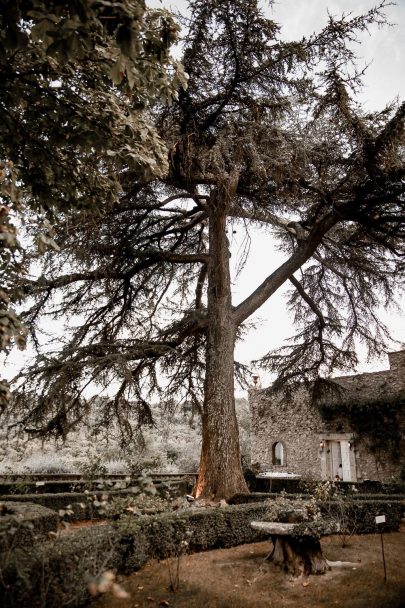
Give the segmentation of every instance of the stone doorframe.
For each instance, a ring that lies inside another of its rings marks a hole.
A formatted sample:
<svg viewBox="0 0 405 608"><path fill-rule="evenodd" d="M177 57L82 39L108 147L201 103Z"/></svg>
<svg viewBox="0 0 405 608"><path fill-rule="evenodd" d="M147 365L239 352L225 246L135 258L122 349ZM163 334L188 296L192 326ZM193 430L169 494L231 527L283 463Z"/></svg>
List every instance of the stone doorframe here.
<svg viewBox="0 0 405 608"><path fill-rule="evenodd" d="M357 476L355 451L353 447L353 433L326 433L319 436L319 449L321 468L321 478L325 480L330 479L334 480L335 472L330 470L330 461L331 459L328 448L328 442L347 442L352 444L350 448L347 452L348 461L348 465L345 470L345 481L357 482Z"/></svg>

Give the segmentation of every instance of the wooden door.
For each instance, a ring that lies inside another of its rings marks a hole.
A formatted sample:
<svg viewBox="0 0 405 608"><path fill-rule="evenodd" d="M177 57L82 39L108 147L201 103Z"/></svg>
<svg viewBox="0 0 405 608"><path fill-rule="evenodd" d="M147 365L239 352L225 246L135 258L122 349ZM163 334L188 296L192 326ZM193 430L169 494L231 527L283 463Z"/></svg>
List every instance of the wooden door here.
<svg viewBox="0 0 405 608"><path fill-rule="evenodd" d="M350 443L344 440L340 442L341 448L341 461L343 473L343 481L353 481L352 476L350 458Z"/></svg>

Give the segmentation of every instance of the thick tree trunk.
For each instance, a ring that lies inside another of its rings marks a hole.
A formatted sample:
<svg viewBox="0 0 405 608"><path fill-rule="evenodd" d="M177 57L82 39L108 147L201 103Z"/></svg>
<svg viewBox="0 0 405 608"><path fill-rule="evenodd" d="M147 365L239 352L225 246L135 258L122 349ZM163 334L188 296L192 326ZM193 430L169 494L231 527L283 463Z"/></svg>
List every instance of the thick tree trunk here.
<svg viewBox="0 0 405 608"><path fill-rule="evenodd" d="M314 574L324 574L329 568L327 561L323 555L319 540L310 536L297 539L290 536L273 536L274 548L270 558L275 564L281 566L285 571L294 576Z"/></svg>
<svg viewBox="0 0 405 608"><path fill-rule="evenodd" d="M235 326L231 297L229 262L229 246L226 234L227 204L226 198L229 193L224 191L211 195L209 234L210 257L208 269L208 319L206 369L203 414L202 419L202 448L199 475L195 492L197 497L217 498L227 498L236 493L248 491L241 468L239 442L239 433L235 410L234 385L234 364Z"/></svg>

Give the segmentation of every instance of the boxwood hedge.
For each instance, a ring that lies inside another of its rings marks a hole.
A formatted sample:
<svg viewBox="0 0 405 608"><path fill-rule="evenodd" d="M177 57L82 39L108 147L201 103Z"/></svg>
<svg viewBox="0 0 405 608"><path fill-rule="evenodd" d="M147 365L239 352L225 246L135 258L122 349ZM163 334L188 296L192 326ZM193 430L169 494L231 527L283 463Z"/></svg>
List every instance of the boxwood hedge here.
<svg viewBox="0 0 405 608"><path fill-rule="evenodd" d="M139 568L150 558L163 558L181 553L185 550L196 551L232 546L262 540L268 536L251 529L250 521L263 519L268 506L264 501L218 508L196 509L153 516L135 517L127 516L112 525L95 526L79 530L72 534L29 548L22 548L0 554L0 605L9 608L56 608L81 606L89 597L87 587L90 580L109 568L127 574ZM387 518L386 530L397 530L404 510L404 501L392 500L358 500L350 502L347 515L356 520L356 533L376 532L375 515L385 514ZM327 507L332 515L337 503L331 500Z"/></svg>

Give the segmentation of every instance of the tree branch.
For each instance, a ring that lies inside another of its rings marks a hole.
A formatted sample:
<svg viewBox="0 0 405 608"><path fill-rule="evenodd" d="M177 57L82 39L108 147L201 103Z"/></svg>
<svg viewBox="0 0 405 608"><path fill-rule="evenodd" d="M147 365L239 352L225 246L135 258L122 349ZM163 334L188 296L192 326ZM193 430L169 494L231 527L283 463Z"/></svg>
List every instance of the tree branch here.
<svg viewBox="0 0 405 608"><path fill-rule="evenodd" d="M321 327L325 327L326 323L322 312L316 304L314 300L308 295L301 284L294 276L289 276L289 280L294 286L302 298L308 305L310 308L319 319Z"/></svg>
<svg viewBox="0 0 405 608"><path fill-rule="evenodd" d="M249 296L234 309L234 318L236 325L240 325L243 321L256 311L282 284L312 256L323 237L337 222L338 220L334 213L329 213L314 227L305 241L300 244L290 258L275 271L267 277L263 283Z"/></svg>

